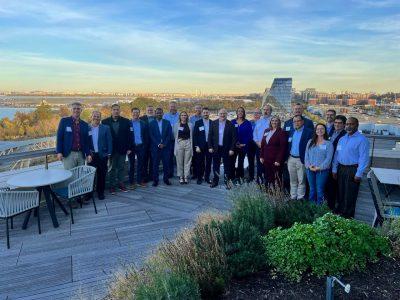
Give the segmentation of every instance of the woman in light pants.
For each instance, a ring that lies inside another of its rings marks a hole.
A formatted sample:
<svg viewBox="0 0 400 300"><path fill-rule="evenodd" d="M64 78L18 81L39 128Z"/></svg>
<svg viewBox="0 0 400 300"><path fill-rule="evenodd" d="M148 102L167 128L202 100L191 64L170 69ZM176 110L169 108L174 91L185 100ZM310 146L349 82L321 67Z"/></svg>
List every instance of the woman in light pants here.
<svg viewBox="0 0 400 300"><path fill-rule="evenodd" d="M192 142L192 124L188 120L188 114L184 111L182 111L179 116L179 120L174 126L173 130L174 132L175 142L174 155L176 156L177 166L177 176L178 174L180 184L187 184L190 173L190 170L193 153Z"/></svg>

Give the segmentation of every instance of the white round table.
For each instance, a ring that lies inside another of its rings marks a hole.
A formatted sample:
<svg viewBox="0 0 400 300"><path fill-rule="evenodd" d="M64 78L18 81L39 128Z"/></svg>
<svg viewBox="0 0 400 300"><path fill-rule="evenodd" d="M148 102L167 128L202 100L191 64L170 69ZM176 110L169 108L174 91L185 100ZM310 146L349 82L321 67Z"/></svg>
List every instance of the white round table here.
<svg viewBox="0 0 400 300"><path fill-rule="evenodd" d="M36 188L40 192L44 193L47 205L54 227L58 227L59 225L55 212L55 210L51 196L54 201L58 203L58 204L65 214L69 214L53 191L51 190L50 185L62 182L72 177L72 172L68 170L62 169L39 169L18 174L11 177L7 180L7 184L14 187L27 188ZM26 229L29 220L30 214L30 210L27 215L23 224L23 229Z"/></svg>

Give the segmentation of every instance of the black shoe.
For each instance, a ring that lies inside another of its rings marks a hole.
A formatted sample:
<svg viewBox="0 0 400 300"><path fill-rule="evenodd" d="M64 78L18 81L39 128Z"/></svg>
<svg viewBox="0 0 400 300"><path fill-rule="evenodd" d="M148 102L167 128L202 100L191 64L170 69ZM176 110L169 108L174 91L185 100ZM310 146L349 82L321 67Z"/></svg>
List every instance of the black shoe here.
<svg viewBox="0 0 400 300"><path fill-rule="evenodd" d="M212 182L210 186L212 188L214 188L218 186L218 183L216 182Z"/></svg>
<svg viewBox="0 0 400 300"><path fill-rule="evenodd" d="M198 179L197 182L198 185L201 185L202 184L202 180L200 179Z"/></svg>
<svg viewBox="0 0 400 300"><path fill-rule="evenodd" d="M170 183L169 179L165 179L167 180L164 180L164 183L167 185L171 185L171 181Z"/></svg>
<svg viewBox="0 0 400 300"><path fill-rule="evenodd" d="M99 200L104 200L105 198L104 194L99 194L98 197Z"/></svg>
<svg viewBox="0 0 400 300"><path fill-rule="evenodd" d="M158 186L158 182L154 181L153 181L152 185L153 187L157 187Z"/></svg>
<svg viewBox="0 0 400 300"><path fill-rule="evenodd" d="M193 180L197 179L197 176L194 175L190 178Z"/></svg>
<svg viewBox="0 0 400 300"><path fill-rule="evenodd" d="M205 183L206 181L209 185L210 184L213 182L209 179L205 179Z"/></svg>

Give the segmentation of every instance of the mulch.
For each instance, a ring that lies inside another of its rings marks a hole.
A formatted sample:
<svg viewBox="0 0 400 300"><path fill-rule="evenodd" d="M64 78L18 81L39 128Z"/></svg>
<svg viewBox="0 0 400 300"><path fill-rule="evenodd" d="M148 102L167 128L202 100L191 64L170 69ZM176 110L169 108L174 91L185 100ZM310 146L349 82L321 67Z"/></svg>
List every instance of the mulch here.
<svg viewBox="0 0 400 300"><path fill-rule="evenodd" d="M288 280L282 275L269 271L265 270L242 279L235 279L231 281L224 294L220 299L306 299L325 299L326 293L326 277L320 278L313 276L304 276L300 282L295 282ZM351 285L350 293L346 294L341 286L335 283L335 299L400 299L400 260L396 260L392 258L383 258L378 262L367 266L366 270L353 272L352 274L341 277L342 282Z"/></svg>

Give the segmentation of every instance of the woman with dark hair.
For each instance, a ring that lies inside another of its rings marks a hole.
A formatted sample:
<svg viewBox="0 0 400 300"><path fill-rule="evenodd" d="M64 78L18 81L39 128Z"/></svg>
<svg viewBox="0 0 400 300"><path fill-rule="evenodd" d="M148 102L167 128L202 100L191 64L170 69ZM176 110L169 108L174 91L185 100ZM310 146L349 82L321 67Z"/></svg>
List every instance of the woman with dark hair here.
<svg viewBox="0 0 400 300"><path fill-rule="evenodd" d="M329 140L326 127L324 124L320 123L315 126L313 137L309 141L306 147L305 158L305 165L309 187L309 200L321 205L324 200L324 196L325 186L329 175L332 158L334 151L333 145Z"/></svg>
<svg viewBox="0 0 400 300"><path fill-rule="evenodd" d="M180 184L187 184L190 172L190 168L193 154L192 141L192 133L193 125L189 121L188 114L183 110L179 115L179 119L177 123L173 127L173 132L175 139L175 144L174 153L176 157L177 167L177 176L178 174Z"/></svg>
<svg viewBox="0 0 400 300"><path fill-rule="evenodd" d="M236 111L236 115L237 115L236 119L232 120L232 124L235 126L237 134L237 142L235 146L234 155L232 156L231 167L232 172L236 172L231 174L231 178L240 179L244 177L244 159L247 153L253 136L251 123L246 119L246 115L244 107L239 107ZM236 159L238 159L238 167L235 169Z"/></svg>
<svg viewBox="0 0 400 300"><path fill-rule="evenodd" d="M287 152L288 140L286 132L281 128L281 121L278 116L273 116L271 119L269 128L265 130L261 142L260 161L263 165L265 170L265 182L266 188L274 187L276 185L282 187L282 175L286 152Z"/></svg>

